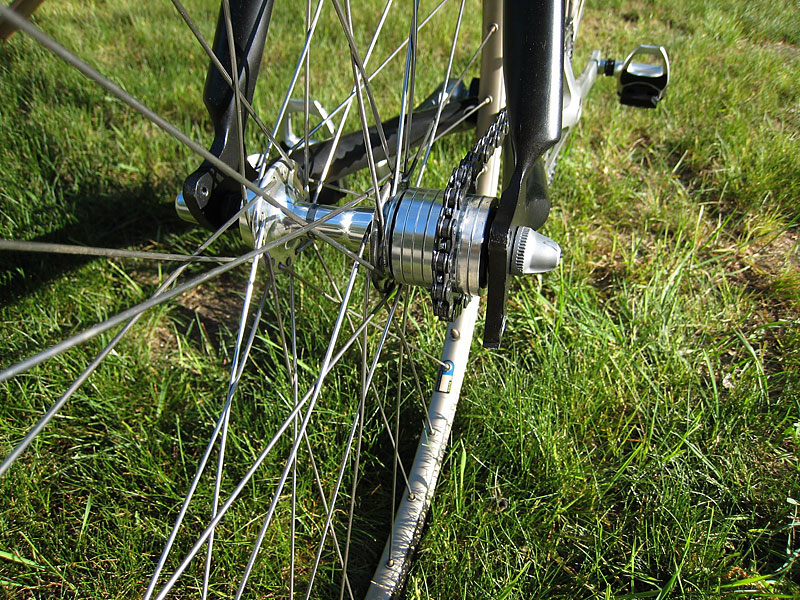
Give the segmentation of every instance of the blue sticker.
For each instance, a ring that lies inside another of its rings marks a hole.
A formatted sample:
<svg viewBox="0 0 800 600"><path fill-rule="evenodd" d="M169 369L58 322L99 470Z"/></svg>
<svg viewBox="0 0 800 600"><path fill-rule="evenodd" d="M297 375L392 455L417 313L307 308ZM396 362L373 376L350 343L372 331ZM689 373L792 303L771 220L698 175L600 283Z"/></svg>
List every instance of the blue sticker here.
<svg viewBox="0 0 800 600"><path fill-rule="evenodd" d="M437 391L444 393L449 393L451 390L452 382L455 370L455 364L451 361L445 361L445 362L441 369L439 380L437 387Z"/></svg>

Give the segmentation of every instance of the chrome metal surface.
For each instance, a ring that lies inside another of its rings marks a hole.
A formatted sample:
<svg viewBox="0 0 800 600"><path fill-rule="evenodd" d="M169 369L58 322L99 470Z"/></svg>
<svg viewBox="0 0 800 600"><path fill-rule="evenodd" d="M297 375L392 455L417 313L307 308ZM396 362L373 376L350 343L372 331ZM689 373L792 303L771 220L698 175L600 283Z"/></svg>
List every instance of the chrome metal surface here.
<svg viewBox="0 0 800 600"><path fill-rule="evenodd" d="M375 209L371 207L359 207L342 210L342 207L316 204L307 201L308 195L300 182L298 164L278 161L267 168L258 185L275 204L260 201L252 202L257 196L248 192L247 201L253 205L240 216L239 227L243 240L248 246L256 247L274 240L300 228L295 220L287 216L285 211L290 211L295 216L310 224L317 224L313 229L315 235L321 234L334 239L345 247L354 251L358 250L375 215ZM270 255L280 263L285 262L307 238L300 236L272 250ZM255 166L262 160L262 154L248 156L248 161Z"/></svg>
<svg viewBox="0 0 800 600"><path fill-rule="evenodd" d="M270 240L276 239L299 228L297 222L289 217L280 207L286 209L304 221L307 221L307 215L310 204L305 202L305 193L297 174L299 169L296 164L288 164L282 161L278 161L268 168L257 185L274 203L259 201L253 202L249 209L242 214L239 220L239 228L243 239L247 245L255 248ZM292 254L302 240L300 236L272 250L271 255L279 261ZM246 202L250 203L257 195L248 189ZM260 155L253 155L247 158L252 164L260 159Z"/></svg>
<svg viewBox="0 0 800 600"><path fill-rule="evenodd" d="M311 205L306 208L306 220L314 223L321 221L315 231L326 233L332 238L353 249L357 249L374 217L375 209L368 207L351 209L339 213L330 218L326 218L338 208L337 206L319 205Z"/></svg>
<svg viewBox="0 0 800 600"><path fill-rule="evenodd" d="M619 80L621 72L627 72L635 76L654 78L666 75L668 85L670 72L670 65L668 55L664 46L644 44L640 45L629 54L623 62L616 61L614 71L614 76ZM657 59L657 63L634 62L634 58L646 57L651 56Z"/></svg>
<svg viewBox="0 0 800 600"><path fill-rule="evenodd" d="M437 241L436 230L443 203L444 191L411 188L397 194L385 204L384 249L368 248L373 240L367 240L368 249L384 252L388 259L387 275L399 283L430 288L433 282L435 270L447 272L455 293L462 295L479 295L483 276L481 257L485 234L494 198L482 196L465 196L462 207L454 213L448 251L435 253ZM376 208L367 207L342 210L338 207L310 203L298 177L299 167L279 160L268 168L258 185L275 204L258 201L256 194L248 193L247 202L257 199L240 218L240 231L244 241L251 247L258 247L298 229L297 223L286 215L287 211L309 223L318 223L313 232L321 233L353 250L357 250L375 217ZM270 255L280 263L291 257L304 238L300 236L272 250ZM248 160L257 163L261 155L252 155ZM443 264L433 265L437 257Z"/></svg>
<svg viewBox="0 0 800 600"><path fill-rule="evenodd" d="M177 196L175 202L175 206L176 212L180 219L187 222L194 224L198 224L197 221L191 213L185 201L182 190Z"/></svg>
<svg viewBox="0 0 800 600"><path fill-rule="evenodd" d="M460 221L456 238L455 259L453 267L455 274L455 282L459 292L472 296L479 295L484 274L482 271L481 256L491 209L494 198L482 196L466 196L465 205L462 209Z"/></svg>
<svg viewBox="0 0 800 600"><path fill-rule="evenodd" d="M560 260L561 254L561 248L555 241L539 233L531 228L522 226L516 230L509 271L512 275L523 275L549 272L556 268Z"/></svg>
<svg viewBox="0 0 800 600"><path fill-rule="evenodd" d="M467 196L462 207L455 216L453 247L449 252L436 253L436 229L443 202L444 191L410 188L392 200L387 207L387 220L386 243L390 244L390 269L392 278L401 283L418 286L429 287L434 281L434 262L438 255L447 257L440 267L450 274L454 290L459 294L479 295L482 271L481 252L493 198L480 196Z"/></svg>
<svg viewBox="0 0 800 600"><path fill-rule="evenodd" d="M433 256L436 224L441 204L441 191L409 189L393 201L392 208L396 211L393 219L387 219L388 227L386 241L390 246L391 263L390 268L393 278L400 283L421 286L430 286L433 277L431 267Z"/></svg>

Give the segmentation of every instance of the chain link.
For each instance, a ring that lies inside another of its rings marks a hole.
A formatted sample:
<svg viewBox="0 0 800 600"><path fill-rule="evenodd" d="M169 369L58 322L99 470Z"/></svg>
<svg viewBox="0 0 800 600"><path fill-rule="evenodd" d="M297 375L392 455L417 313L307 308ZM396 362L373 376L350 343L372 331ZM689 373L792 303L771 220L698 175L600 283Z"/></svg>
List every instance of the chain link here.
<svg viewBox="0 0 800 600"><path fill-rule="evenodd" d="M433 280L431 291L434 313L438 317L448 322L457 318L467 301L466 294L454 288L454 272L459 214L468 191L473 187L495 151L501 144L509 128L506 110L504 109L498 113L486 132L454 170L444 191L443 202L437 224L432 262Z"/></svg>

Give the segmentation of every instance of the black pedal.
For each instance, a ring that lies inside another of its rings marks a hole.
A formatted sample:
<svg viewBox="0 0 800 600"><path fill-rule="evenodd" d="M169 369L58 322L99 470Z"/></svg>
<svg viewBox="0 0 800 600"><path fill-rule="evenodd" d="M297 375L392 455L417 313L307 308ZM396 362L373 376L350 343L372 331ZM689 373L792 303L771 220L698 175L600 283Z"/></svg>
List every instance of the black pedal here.
<svg viewBox="0 0 800 600"><path fill-rule="evenodd" d="M616 76L618 83L618 93L620 104L643 108L655 108L663 96L669 82L670 66L668 54L663 46L647 45L639 45L623 62L606 60L604 74Z"/></svg>

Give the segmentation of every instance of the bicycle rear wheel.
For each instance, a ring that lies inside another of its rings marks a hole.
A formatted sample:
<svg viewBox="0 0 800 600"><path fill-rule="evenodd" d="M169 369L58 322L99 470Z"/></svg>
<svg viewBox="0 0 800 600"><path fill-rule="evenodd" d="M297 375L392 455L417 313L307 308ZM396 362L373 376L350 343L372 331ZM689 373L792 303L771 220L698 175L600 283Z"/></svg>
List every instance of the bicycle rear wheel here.
<svg viewBox="0 0 800 600"><path fill-rule="evenodd" d="M148 598L200 596L357 597L366 594L377 562L399 573L381 581L372 592L393 595L399 592L436 482L467 359L477 305L476 300L447 332L432 326L425 293L406 286L382 287L373 283L366 236L358 248L346 248L319 226L266 241L253 231L255 250L240 251L237 243L215 235L187 252L196 235L173 236L179 247L169 256L115 249L113 262L89 263L88 267L112 265L105 287L86 290L119 304L113 290L130 281L122 297L135 306L112 314L78 299L73 322L53 324L66 339L49 346L49 334L31 337L19 326L8 326L2 379L7 397L19 397L24 411L4 434L4 544L18 560L4 578L35 594L57 583L66 595L85 597L141 595ZM444 1L405 11L387 2L380 15L350 3L307 2L302 20L292 7L275 6L256 105L267 106L261 125L250 124L245 137L255 167L274 164L286 150L274 139L284 133L292 97L302 109L293 116L297 163L307 159L316 144L334 143L340 134L385 124L393 114L412 122L421 98L432 97L436 115L449 100L447 80L474 72L471 61L499 38L498 28L471 22L464 2ZM383 188L424 181L439 189L469 142L435 148L438 116L417 148L400 129L380 141L398 149L384 152L385 162L370 155L362 172L322 174L315 182L302 167L293 172L307 196L325 188L343 195L347 208L376 206ZM216 351L227 359L225 368L202 354L217 342L202 317L213 304L236 317L217 326L231 328L232 349ZM131 106L142 109L128 94L39 35L38 39ZM126 259L176 260L180 266L154 283L161 269L126 271ZM71 278L88 284L85 274L75 267L42 284L51 302ZM5 309L5 320L24 319L31 306L24 293ZM493 89L481 89L475 111L502 100L496 77ZM110 15L138 24L144 9L129 6ZM42 405L50 409L15 452L11 449L36 420ZM56 551L71 540L84 550L68 559ZM40 51L12 38L9 55ZM37 245L27 249L76 252L104 251ZM165 338L170 329L192 329L198 336L179 334L174 342ZM484 178L481 193L493 194L497 175ZM44 574L30 564L44 555L51 569ZM211 10L200 3L186 7L185 16ZM27 239L25 228L7 224L6 231ZM17 202L24 192L9 186L4 193ZM240 284L236 309L228 287ZM58 29L48 18L47 4L41 16L46 27ZM208 270L192 253L219 265ZM378 560L386 536L388 559ZM149 385L140 385L144 374L155 376ZM432 349L445 344L444 360ZM164 120L140 109L162 127ZM207 297L193 291L205 283ZM116 399L132 414L113 407ZM411 461L416 446L423 458ZM53 514L47 524L36 515Z"/></svg>

